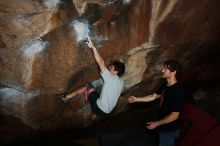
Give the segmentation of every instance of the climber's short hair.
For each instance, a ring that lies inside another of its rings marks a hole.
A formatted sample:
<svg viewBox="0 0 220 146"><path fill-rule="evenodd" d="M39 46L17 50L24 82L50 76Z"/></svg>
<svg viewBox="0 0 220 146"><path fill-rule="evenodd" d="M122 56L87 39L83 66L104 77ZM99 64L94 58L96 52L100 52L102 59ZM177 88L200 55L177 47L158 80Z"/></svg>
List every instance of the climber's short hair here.
<svg viewBox="0 0 220 146"><path fill-rule="evenodd" d="M123 75L125 71L125 67L124 63L121 62L117 60L113 61L109 64L109 66L113 65L116 72L117 71L118 72L117 75L119 76Z"/></svg>

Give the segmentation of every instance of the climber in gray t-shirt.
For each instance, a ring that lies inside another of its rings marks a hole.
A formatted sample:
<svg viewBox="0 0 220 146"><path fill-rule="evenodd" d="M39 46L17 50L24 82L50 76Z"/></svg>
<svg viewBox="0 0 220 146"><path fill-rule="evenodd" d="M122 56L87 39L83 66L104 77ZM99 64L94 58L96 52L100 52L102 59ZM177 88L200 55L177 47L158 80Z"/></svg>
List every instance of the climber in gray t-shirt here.
<svg viewBox="0 0 220 146"><path fill-rule="evenodd" d="M102 88L100 96L96 101L97 106L105 113L109 114L115 106L117 102L123 88L124 81L121 79L120 79L118 75L114 75L107 69L106 69L102 71L101 74L103 82Z"/></svg>
<svg viewBox="0 0 220 146"><path fill-rule="evenodd" d="M87 96L88 94L88 99L90 103L92 110L92 111L95 115L91 116L93 117L92 120L97 115L101 117L107 117L109 114L114 108L123 89L124 81L119 77L124 73L125 69L125 68L124 64L119 61L115 61L111 63L108 67L105 66L104 61L99 54L96 48L93 44L90 39L89 39L87 43L88 47L92 49L94 56L95 59L101 71L101 78L98 79L89 84L89 87L87 86L80 88L80 89L69 94L64 97L65 100L73 97L77 95L78 94L86 93ZM96 88L102 85L101 94L100 94L94 89Z"/></svg>

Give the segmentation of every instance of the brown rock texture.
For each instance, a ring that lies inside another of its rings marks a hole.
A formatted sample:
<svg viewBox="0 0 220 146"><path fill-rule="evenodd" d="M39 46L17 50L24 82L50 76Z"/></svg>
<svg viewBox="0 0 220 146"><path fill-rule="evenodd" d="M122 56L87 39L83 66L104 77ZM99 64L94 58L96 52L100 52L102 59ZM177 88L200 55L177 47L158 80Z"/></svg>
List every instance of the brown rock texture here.
<svg viewBox="0 0 220 146"><path fill-rule="evenodd" d="M126 107L129 91L134 86L143 81L150 79L150 83L144 92L149 93L153 91L159 82L161 66L164 60L171 59L178 59L183 65L184 71L183 82L187 83L211 80L219 80L220 69L218 69L220 64L219 53L220 15L220 1L216 0L196 0L192 1L176 0L59 0L38 0L34 1L30 0L0 0L0 82L1 86L0 91L0 102L1 114L5 115L9 114L20 119L27 125L36 130L44 130L65 129L71 127L83 127L91 124L89 117L91 111L88 102L84 101L83 95L72 98L69 103L65 103L60 99L60 94L67 93L98 77L99 70L95 62L90 49L85 46L85 38L90 37L107 64L114 59L119 59L126 64L126 72L123 78L125 81L125 94L121 96L115 112L120 112Z"/></svg>

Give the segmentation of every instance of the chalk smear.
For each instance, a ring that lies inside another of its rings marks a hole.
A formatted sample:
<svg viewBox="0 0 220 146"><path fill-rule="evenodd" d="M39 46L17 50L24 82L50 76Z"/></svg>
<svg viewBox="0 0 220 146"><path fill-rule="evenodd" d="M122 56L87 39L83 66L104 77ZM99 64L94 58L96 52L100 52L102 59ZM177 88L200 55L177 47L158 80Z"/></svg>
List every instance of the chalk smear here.
<svg viewBox="0 0 220 146"><path fill-rule="evenodd" d="M15 89L11 88L1 88L0 91L0 100L1 100L0 104L2 108L6 114L10 114L19 115L19 117L23 117L25 114L25 105L29 99L30 99L36 96L37 94L28 93L21 92Z"/></svg>
<svg viewBox="0 0 220 146"><path fill-rule="evenodd" d="M75 21L72 21L71 25L72 25L77 34L77 41L79 42L85 40L89 37L90 29L89 31L89 26L87 22L82 22L78 20L73 20Z"/></svg>
<svg viewBox="0 0 220 146"><path fill-rule="evenodd" d="M45 42L40 39L35 39L37 40L32 40L25 45L23 45L25 46L21 49L24 50L23 56L25 57L23 69L22 78L23 79L25 88L28 88L31 84L32 80L33 68L33 64L35 59L35 55L40 52L48 46L48 42L46 40Z"/></svg>
<svg viewBox="0 0 220 146"><path fill-rule="evenodd" d="M50 9L57 6L60 2L61 4L61 1L59 0L43 0L43 4L49 8Z"/></svg>
<svg viewBox="0 0 220 146"><path fill-rule="evenodd" d="M128 4L133 0L123 0L123 4Z"/></svg>
<svg viewBox="0 0 220 146"><path fill-rule="evenodd" d="M24 55L28 58L30 59L34 57L36 53L38 53L42 51L48 44L48 42L45 42L40 39L36 40L32 40L25 45L26 46L27 46L24 50Z"/></svg>

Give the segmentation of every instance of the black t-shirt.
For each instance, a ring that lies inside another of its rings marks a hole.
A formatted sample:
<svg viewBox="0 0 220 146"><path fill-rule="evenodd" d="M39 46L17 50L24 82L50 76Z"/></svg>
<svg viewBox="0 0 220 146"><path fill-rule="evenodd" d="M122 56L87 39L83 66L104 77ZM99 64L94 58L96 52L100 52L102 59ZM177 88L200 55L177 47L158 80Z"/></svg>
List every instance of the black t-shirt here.
<svg viewBox="0 0 220 146"><path fill-rule="evenodd" d="M170 86L167 86L166 82L165 84L163 84L154 92L157 94L163 96L162 99L161 105L159 113L159 119L161 119L165 117L171 113L174 112L181 112L183 105L185 101L185 94L184 90L179 83L176 83ZM179 119L176 120L170 123L162 125L159 128L160 131L165 132L174 131L178 129L179 129L180 125Z"/></svg>

